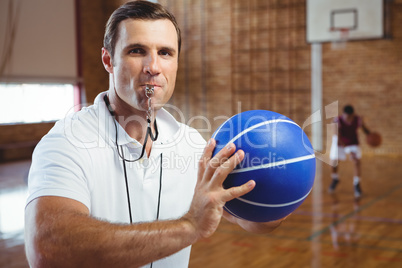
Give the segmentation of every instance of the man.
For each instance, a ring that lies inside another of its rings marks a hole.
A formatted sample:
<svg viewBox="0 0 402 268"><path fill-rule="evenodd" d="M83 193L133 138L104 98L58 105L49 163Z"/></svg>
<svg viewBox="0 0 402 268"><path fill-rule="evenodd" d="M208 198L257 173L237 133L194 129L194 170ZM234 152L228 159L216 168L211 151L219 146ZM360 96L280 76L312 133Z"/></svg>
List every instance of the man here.
<svg viewBox="0 0 402 268"><path fill-rule="evenodd" d="M366 134L370 133L369 129L364 124L362 118L354 113L354 108L350 105L346 105L343 110L343 114L334 119L334 121L338 127L338 135L334 135L330 153L330 157L332 169L332 182L329 188L329 192L333 193L339 182L338 171L338 160L346 160L346 155L349 155L354 164L354 175L353 179L354 189L354 196L359 199L362 193L360 184L361 172L360 162L361 156L361 150L360 148L357 130L361 127Z"/></svg>
<svg viewBox="0 0 402 268"><path fill-rule="evenodd" d="M29 177L29 195L26 208L26 254L31 267L137 267L145 265L149 267L188 267L191 244L214 233L222 216L250 231L260 233L269 232L278 226L282 220L268 223L252 223L232 217L222 210L225 202L245 194L254 188L255 182L251 181L241 186L223 190L222 183L231 170L244 158L244 152L230 144L211 159L216 142L212 139L206 144L197 131L178 122L162 107L170 98L174 90L180 47L180 31L173 16L160 5L144 1L135 1L123 5L113 13L107 24L102 52L102 62L109 75L109 91L99 94L93 105L58 122L55 126L42 140L35 150ZM186 160L187 168L179 169L177 159Z"/></svg>

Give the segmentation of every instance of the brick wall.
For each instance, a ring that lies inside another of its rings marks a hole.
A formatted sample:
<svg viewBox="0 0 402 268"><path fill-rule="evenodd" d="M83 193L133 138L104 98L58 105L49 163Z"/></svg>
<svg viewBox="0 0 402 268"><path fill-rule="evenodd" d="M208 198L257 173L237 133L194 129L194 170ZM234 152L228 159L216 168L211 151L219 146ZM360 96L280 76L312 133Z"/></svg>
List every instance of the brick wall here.
<svg viewBox="0 0 402 268"><path fill-rule="evenodd" d="M191 120L195 116L201 116L212 123L210 130L202 134L208 139L223 120L216 120L217 116L227 117L239 112L251 109L266 109L282 113L302 125L311 114L311 98L310 45L306 43L305 23L306 19L305 1L297 0L252 0L248 1L236 0L193 1L177 0L165 0L160 2L168 7L177 18L183 32L183 48L180 58L180 66L175 94L171 103L182 109L186 122L204 130L207 126L203 119ZM383 145L375 150L362 143L363 153L390 154L402 154L402 95L400 91L402 78L402 0L391 1L391 13L390 20L392 39L348 42L343 50L333 50L330 43L323 44L323 107L338 100L338 110L341 111L344 105L349 103L355 106L356 112L364 116L367 125L373 130L379 131L383 137ZM324 140L327 134L324 123ZM306 127L306 132L310 135L310 129Z"/></svg>
<svg viewBox="0 0 402 268"><path fill-rule="evenodd" d="M245 110L256 109L272 110L285 115L302 124L310 114L310 47L305 41L305 1L233 1L225 0L203 1L161 1L176 15L183 32L183 44L176 90L172 102L183 110L188 111L186 119L201 115L211 122L211 131L203 133L205 138L209 138L214 130L222 123L223 119L217 120L217 117L224 118ZM206 126L199 120L195 127Z"/></svg>
<svg viewBox="0 0 402 268"><path fill-rule="evenodd" d="M54 123L41 123L39 124L9 125L0 125L0 163L7 161L20 159L31 158L30 157L37 142L53 127Z"/></svg>
<svg viewBox="0 0 402 268"><path fill-rule="evenodd" d="M81 35L80 33L82 58L81 61L83 80L86 98L86 103L93 103L94 99L99 93L108 89L109 84L108 75L103 66L101 60L101 49L103 45L103 39L105 27L107 20L115 8L120 5L120 0L99 0L93 1L81 0L80 5Z"/></svg>

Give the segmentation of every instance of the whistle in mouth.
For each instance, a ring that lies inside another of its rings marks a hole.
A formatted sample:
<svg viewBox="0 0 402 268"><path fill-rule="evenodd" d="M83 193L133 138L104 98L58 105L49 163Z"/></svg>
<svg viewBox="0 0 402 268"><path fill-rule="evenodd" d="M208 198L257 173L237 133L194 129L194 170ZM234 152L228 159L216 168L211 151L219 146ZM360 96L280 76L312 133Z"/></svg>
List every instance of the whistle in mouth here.
<svg viewBox="0 0 402 268"><path fill-rule="evenodd" d="M154 94L154 86L152 85L146 84L145 87L145 93L148 98Z"/></svg>

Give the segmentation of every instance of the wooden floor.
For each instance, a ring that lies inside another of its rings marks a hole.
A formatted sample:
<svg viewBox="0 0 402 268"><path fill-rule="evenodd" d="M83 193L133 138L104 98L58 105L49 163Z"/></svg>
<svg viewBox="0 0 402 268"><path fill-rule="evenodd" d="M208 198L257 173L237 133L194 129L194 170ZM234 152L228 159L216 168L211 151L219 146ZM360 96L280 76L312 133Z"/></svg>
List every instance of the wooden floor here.
<svg viewBox="0 0 402 268"><path fill-rule="evenodd" d="M331 195L327 193L330 170L327 164L319 162L316 179L313 191L303 204L279 228L269 235L256 235L250 234L223 220L216 233L211 237L196 243L193 247L190 263L190 268L207 267L317 267L350 267L355 268L366 267L402 267L402 158L392 157L367 156L363 160L362 167L363 173L362 188L365 194L358 202L353 198L352 175L352 167L350 162L342 162L340 166L340 177L341 181L335 194ZM0 267L27 267L23 245L23 212L26 195L25 179L30 165L29 161L0 164Z"/></svg>

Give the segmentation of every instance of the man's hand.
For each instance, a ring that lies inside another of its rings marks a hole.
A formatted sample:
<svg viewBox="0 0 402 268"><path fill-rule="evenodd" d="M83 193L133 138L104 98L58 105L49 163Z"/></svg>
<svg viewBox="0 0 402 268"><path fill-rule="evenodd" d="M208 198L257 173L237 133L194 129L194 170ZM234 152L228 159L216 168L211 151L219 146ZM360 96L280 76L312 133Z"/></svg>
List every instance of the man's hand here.
<svg viewBox="0 0 402 268"><path fill-rule="evenodd" d="M207 237L213 234L217 228L223 215L223 207L226 202L250 192L255 187L255 182L252 180L240 186L227 189L223 189L223 183L227 176L244 158L244 153L241 149L234 153L236 149L234 144L230 144L221 150L218 154L211 158L215 145L215 140L211 139L208 143L199 164L198 178L192 203L189 211L184 217L192 223L194 230L196 240Z"/></svg>

